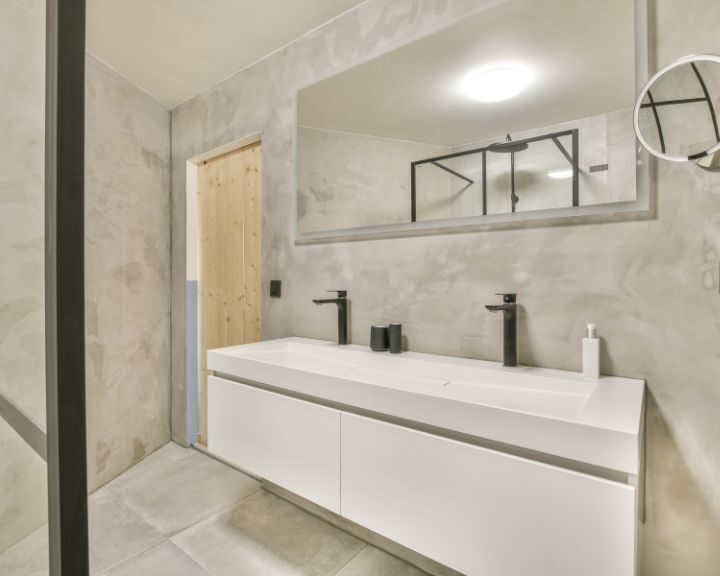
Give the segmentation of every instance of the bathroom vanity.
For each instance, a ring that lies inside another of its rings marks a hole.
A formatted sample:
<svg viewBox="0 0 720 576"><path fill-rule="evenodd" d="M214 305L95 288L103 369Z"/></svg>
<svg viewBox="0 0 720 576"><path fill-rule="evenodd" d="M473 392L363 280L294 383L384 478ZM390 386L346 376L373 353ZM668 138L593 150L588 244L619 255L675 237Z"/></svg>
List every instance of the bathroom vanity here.
<svg viewBox="0 0 720 576"><path fill-rule="evenodd" d="M577 373L528 367L506 368L491 362L414 353L397 356L374 353L364 346L346 346L298 337L209 351L208 366L213 373L208 385L208 451L232 464L441 563L470 576L632 576L636 570L636 536L641 500L643 421L645 384L640 380L611 377L586 382Z"/></svg>

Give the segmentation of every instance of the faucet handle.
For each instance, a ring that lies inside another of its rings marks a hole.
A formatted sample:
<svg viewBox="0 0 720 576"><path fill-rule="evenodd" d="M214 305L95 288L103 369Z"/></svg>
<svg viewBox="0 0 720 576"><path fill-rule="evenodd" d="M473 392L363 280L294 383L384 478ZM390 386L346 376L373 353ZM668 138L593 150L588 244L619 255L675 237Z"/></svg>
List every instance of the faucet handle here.
<svg viewBox="0 0 720 576"><path fill-rule="evenodd" d="M513 293L496 293L496 295L501 296L503 296L503 302L506 303L516 303L517 294Z"/></svg>
<svg viewBox="0 0 720 576"><path fill-rule="evenodd" d="M328 292L332 292L337 293L339 299L340 298L346 298L347 296L347 290L328 290Z"/></svg>

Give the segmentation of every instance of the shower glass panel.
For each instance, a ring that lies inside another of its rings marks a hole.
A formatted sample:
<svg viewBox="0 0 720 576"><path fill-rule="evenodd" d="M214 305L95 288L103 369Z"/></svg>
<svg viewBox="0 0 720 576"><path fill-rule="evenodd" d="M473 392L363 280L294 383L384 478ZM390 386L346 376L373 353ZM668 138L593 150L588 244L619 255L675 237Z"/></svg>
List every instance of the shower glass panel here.
<svg viewBox="0 0 720 576"><path fill-rule="evenodd" d="M0 0L0 261L2 265L0 276L0 459L0 574L7 576L18 574L42 574L48 572L48 487L46 459L45 336L44 232L45 176L45 92L46 57L45 1L41 0Z"/></svg>
<svg viewBox="0 0 720 576"><path fill-rule="evenodd" d="M541 140L530 143L527 150L515 154L515 212L519 212L568 207L573 207L573 170L571 162L563 153L572 154L572 136L566 135L553 140ZM509 162L507 158L505 171L509 171ZM505 195L510 196L507 187Z"/></svg>

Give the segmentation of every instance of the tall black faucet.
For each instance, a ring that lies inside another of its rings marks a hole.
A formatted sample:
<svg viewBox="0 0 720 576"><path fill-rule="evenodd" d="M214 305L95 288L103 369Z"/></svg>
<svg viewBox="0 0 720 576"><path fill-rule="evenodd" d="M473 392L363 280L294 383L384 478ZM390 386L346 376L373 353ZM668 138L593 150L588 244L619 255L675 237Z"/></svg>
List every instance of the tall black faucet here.
<svg viewBox="0 0 720 576"><path fill-rule="evenodd" d="M503 305L486 305L487 309L492 312L502 311L504 316L504 328L503 365L511 367L517 366L517 313L516 294L496 294L503 297Z"/></svg>
<svg viewBox="0 0 720 576"><path fill-rule="evenodd" d="M337 292L337 298L325 299L313 299L313 302L317 305L333 303L338 305L338 345L347 345L348 343L347 329L348 323L348 307L347 290L330 290L327 292Z"/></svg>

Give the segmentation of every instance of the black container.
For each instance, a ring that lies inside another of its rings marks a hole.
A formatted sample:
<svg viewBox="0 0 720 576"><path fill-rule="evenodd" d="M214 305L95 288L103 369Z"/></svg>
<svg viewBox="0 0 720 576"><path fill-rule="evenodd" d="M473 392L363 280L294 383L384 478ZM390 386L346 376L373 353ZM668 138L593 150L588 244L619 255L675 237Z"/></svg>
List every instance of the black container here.
<svg viewBox="0 0 720 576"><path fill-rule="evenodd" d="M389 330L387 325L374 325L371 327L370 344L371 351L387 351L389 346Z"/></svg>
<svg viewBox="0 0 720 576"><path fill-rule="evenodd" d="M390 353L396 354L401 353L402 349L402 324L398 323L390 323L388 328L389 336L389 349Z"/></svg>

